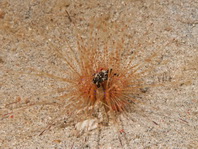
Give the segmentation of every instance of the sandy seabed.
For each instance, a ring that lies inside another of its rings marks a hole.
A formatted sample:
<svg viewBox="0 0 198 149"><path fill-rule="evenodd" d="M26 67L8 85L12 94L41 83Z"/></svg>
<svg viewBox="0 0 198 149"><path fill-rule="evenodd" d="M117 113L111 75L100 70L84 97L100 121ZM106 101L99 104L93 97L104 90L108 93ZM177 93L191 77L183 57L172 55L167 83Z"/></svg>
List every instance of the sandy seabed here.
<svg viewBox="0 0 198 149"><path fill-rule="evenodd" d="M53 149L57 148L76 149L87 148L96 149L115 149L124 148L129 149L138 148L198 148L198 8L198 2L194 0L85 0L0 0L0 106L0 148L5 149L12 148L29 149L44 148ZM54 88L64 85L49 78L30 75L28 68L34 68L62 76L61 71L57 71L52 65L57 66L62 70L66 69L63 62L54 55L53 48L48 42L56 43L61 49L67 49L66 38L71 44L75 43L72 27L73 23L80 27L86 26L87 20L92 17L100 16L101 15L107 19L114 21L123 21L128 27L128 38L132 38L134 42L134 48L141 45L146 51L154 50L164 54L161 56L169 62L158 69L167 72L162 80L163 81L169 78L179 77L179 83L175 85L166 82L167 85L151 88L138 98L146 102L140 105L144 111L130 113L130 121L124 117L120 117L121 133L117 132L113 124L77 135L74 125L66 125L67 117L62 116L57 124L52 126L41 135L43 128L47 128L50 120L59 109L53 106L35 106L19 110L14 106L18 105L17 100L33 101L34 102L47 101L49 96L42 93L51 92L51 101L56 93L53 93ZM12 104L8 106L16 110L9 110L4 107L9 103ZM6 112L14 112L7 115ZM23 74L18 72L27 72Z"/></svg>

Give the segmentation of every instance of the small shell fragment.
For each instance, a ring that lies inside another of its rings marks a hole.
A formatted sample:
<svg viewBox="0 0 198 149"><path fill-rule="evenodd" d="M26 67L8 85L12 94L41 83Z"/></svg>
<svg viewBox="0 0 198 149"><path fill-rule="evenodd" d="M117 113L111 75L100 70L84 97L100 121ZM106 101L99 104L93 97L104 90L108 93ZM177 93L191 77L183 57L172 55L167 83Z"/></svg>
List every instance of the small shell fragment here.
<svg viewBox="0 0 198 149"><path fill-rule="evenodd" d="M97 128L98 126L98 124L97 119L90 119L88 120L87 120L80 122L75 125L76 130L80 131L81 133L84 132L93 130Z"/></svg>

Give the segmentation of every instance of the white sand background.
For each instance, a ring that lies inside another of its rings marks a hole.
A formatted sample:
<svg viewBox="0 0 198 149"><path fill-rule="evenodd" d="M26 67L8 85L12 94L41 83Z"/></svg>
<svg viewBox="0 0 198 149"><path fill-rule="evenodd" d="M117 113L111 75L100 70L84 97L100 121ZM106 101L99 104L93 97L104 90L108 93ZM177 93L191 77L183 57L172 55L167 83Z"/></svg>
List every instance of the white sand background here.
<svg viewBox="0 0 198 149"><path fill-rule="evenodd" d="M83 148L100 149L118 149L123 148L127 149L140 148L172 148L176 149L187 148L198 148L198 2L194 0L84 0L0 0L0 115L0 148L5 149L10 149L14 148L21 149L79 149ZM87 132L81 135L77 135L74 125L67 124L67 117L62 114L56 124L52 126L41 135L39 135L49 124L49 123L59 110L59 107L49 105L34 106L21 110L10 110L5 108L6 104L12 103L9 108L17 109L18 103L14 104L13 102L20 98L23 101L37 102L53 100L57 93L53 93L55 88L65 86L62 83L46 77L38 77L28 74L18 74L19 71L30 73L29 68L35 68L39 70L49 72L64 77L63 70L67 69L64 64L53 52L53 48L48 42L53 42L61 49L67 49L66 38L72 45L76 43L72 31L72 22L74 22L80 27L90 18L98 15L102 15L113 21L123 21L128 27L128 38L132 38L134 43L134 48L141 47L148 51L153 50L161 53L163 59L168 60L167 64L159 67L156 71L167 71L161 81L165 83L165 86L154 87L136 97L144 103L138 105L143 110L138 110L130 113L130 121L123 117L120 120L120 130L123 129L125 133L119 133L115 128L114 124ZM178 81L176 85L171 82L170 77ZM51 94L44 96L45 92L51 92ZM15 112L8 115L4 115L8 112Z"/></svg>

